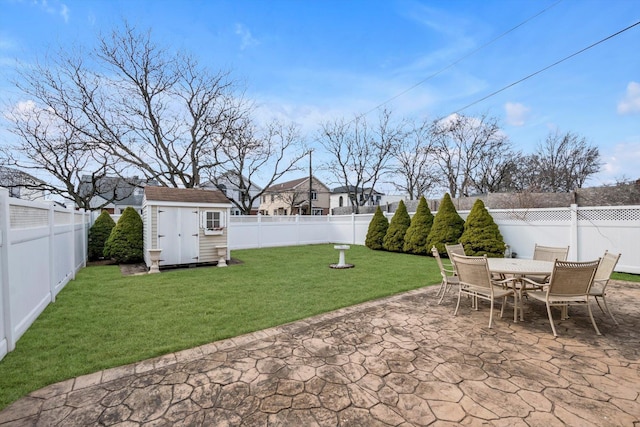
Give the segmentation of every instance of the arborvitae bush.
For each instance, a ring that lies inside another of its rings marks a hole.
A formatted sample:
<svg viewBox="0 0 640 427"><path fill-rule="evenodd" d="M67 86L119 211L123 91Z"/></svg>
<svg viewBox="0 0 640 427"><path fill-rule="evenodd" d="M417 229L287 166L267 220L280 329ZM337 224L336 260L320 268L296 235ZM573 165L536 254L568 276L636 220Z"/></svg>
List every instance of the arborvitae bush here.
<svg viewBox="0 0 640 427"><path fill-rule="evenodd" d="M389 222L379 206L378 206L373 217L369 225L365 241L365 245L369 248L375 250L383 250L383 241L389 226Z"/></svg>
<svg viewBox="0 0 640 427"><path fill-rule="evenodd" d="M143 224L140 216L135 209L131 207L127 207L119 219L116 225L113 229L105 245L104 253L105 257L113 259L119 263L134 263L143 261Z"/></svg>
<svg viewBox="0 0 640 427"><path fill-rule="evenodd" d="M465 223L463 234L458 241L464 245L466 255L477 256L486 254L489 257L504 257L505 243L497 225L486 208L482 200L477 199L473 206Z"/></svg>
<svg viewBox="0 0 640 427"><path fill-rule="evenodd" d="M88 258L92 261L100 259L103 256L105 244L116 224L107 211L103 210L99 216L97 217L88 234Z"/></svg>
<svg viewBox="0 0 640 427"><path fill-rule="evenodd" d="M383 246L385 250L395 252L402 252L404 244L404 236L411 223L411 219L408 213L404 202L400 200L398 207L391 220L386 234L383 241Z"/></svg>
<svg viewBox="0 0 640 427"><path fill-rule="evenodd" d="M426 200L423 195L420 199L414 215L411 220L411 224L407 230L404 239L404 252L422 255L430 253L430 248L427 248L426 243L427 238L433 223L434 217L429 208Z"/></svg>
<svg viewBox="0 0 640 427"><path fill-rule="evenodd" d="M464 221L457 212L449 195L447 192L443 198L435 216L433 224L427 240L427 247L430 250L434 245L438 250L441 255L447 254L445 244L455 244L459 242L459 239L464 230Z"/></svg>

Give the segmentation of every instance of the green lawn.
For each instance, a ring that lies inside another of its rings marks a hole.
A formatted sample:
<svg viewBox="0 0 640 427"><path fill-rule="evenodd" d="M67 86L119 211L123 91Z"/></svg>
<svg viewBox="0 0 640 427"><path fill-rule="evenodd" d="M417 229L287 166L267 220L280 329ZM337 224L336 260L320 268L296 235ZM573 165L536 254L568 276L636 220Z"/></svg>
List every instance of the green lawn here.
<svg viewBox="0 0 640 427"><path fill-rule="evenodd" d="M354 264L354 269L331 270L327 265L338 262L338 252L330 245L307 246L232 251L232 257L243 263L223 268L207 267L168 271L159 274L123 277L117 266L88 267L80 271L75 280L69 283L17 343L16 350L7 354L0 364L0 409L31 391L68 378L130 363L293 321L361 302L375 299L439 282L439 273L434 258L370 250L366 247L353 245L346 253L346 262Z"/></svg>

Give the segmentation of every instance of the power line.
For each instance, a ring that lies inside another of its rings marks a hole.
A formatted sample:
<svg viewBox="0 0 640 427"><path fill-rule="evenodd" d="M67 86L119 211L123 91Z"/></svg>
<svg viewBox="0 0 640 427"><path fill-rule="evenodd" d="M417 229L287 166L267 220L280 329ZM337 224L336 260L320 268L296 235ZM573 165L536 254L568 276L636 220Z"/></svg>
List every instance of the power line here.
<svg viewBox="0 0 640 427"><path fill-rule="evenodd" d="M640 21L637 22L623 29L600 40L568 56L549 65L514 82L479 99L459 109L452 114L458 113L487 99L512 87L522 82L547 70L592 48L629 30L634 27L640 25Z"/></svg>
<svg viewBox="0 0 640 427"><path fill-rule="evenodd" d="M563 1L559 0L546 8L535 14L494 38L463 56L441 69L426 77L412 86L381 103L375 107L358 116L355 120L363 117L385 105L407 93L454 66L483 49L494 43L525 24L546 12Z"/></svg>

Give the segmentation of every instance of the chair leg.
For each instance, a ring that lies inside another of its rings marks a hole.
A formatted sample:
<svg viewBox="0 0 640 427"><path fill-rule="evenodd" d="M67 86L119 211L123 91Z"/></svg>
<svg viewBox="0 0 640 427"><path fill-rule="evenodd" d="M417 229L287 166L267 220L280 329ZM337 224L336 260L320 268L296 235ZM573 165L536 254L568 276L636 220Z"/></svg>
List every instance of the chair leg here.
<svg viewBox="0 0 640 427"><path fill-rule="evenodd" d="M491 299L490 304L490 312L489 325L489 329L493 328L492 327L492 321L494 305L494 299Z"/></svg>
<svg viewBox="0 0 640 427"><path fill-rule="evenodd" d="M548 302L547 301L546 306L547 310L549 319L553 333L554 336L557 337L557 333L553 321L552 317L551 308Z"/></svg>
<svg viewBox="0 0 640 427"><path fill-rule="evenodd" d="M588 300L587 301L587 307L590 318L595 330L596 330L597 335L601 335L601 334L597 326L593 317L591 307Z"/></svg>
<svg viewBox="0 0 640 427"><path fill-rule="evenodd" d="M506 295L503 299L501 307L500 318L503 318L504 308L506 304L506 299L507 301Z"/></svg>
<svg viewBox="0 0 640 427"><path fill-rule="evenodd" d="M594 298L598 306L603 313L605 313L605 312L598 299L598 296L594 296Z"/></svg>
<svg viewBox="0 0 640 427"><path fill-rule="evenodd" d="M450 287L449 283L444 281L443 282L441 286L442 291L440 296L440 290L439 293L440 297L438 303L439 304L441 304L444 298Z"/></svg>
<svg viewBox="0 0 640 427"><path fill-rule="evenodd" d="M461 290L459 290L458 295L456 307L454 312L454 316L456 316L459 308L461 296Z"/></svg>
<svg viewBox="0 0 640 427"><path fill-rule="evenodd" d="M613 315L610 309L607 304L605 295L603 293L602 300L604 305L606 309L606 313L609 315L616 325L620 325L619 324ZM598 299L596 296L596 301L598 301Z"/></svg>

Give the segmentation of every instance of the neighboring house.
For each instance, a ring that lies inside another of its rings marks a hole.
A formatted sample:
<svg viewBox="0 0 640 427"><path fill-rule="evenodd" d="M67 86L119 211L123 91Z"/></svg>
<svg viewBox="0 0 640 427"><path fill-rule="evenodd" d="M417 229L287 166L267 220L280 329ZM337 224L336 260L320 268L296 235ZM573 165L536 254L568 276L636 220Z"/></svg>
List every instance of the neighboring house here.
<svg viewBox="0 0 640 427"><path fill-rule="evenodd" d="M42 188L46 183L40 179L36 178L29 174L19 170L2 166L0 166L0 187L6 187L9 191L9 196L12 197L25 200L37 201L41 201L45 199L46 193Z"/></svg>
<svg viewBox="0 0 640 427"><path fill-rule="evenodd" d="M243 194L240 190L237 179L235 179L235 175L230 173L226 173L216 179L216 183L210 181L203 184L201 188L208 189L214 188L221 191L234 203L231 209L231 215L242 215L241 209L236 206L234 202L238 202L239 206L243 204L241 202ZM260 198L256 197L252 204L251 208L250 215L256 215L258 212L260 204ZM255 197L262 189L252 184L249 189L249 197ZM245 182L248 180L242 178Z"/></svg>
<svg viewBox="0 0 640 427"><path fill-rule="evenodd" d="M149 250L160 250L159 261L160 267L209 263L217 263L224 266L230 258L230 252L228 244L228 217L231 204L227 197L219 190L192 189L147 186L144 190L143 211L144 257L147 266L151 267L152 262Z"/></svg>
<svg viewBox="0 0 640 427"><path fill-rule="evenodd" d="M144 180L135 176L130 178L114 177L107 177L99 178L96 182L97 194L90 200L90 209L102 209L113 215L119 215L128 207L133 207L138 213L142 213L142 208L144 192L144 187L148 185L157 185L157 182ZM81 195L91 194L94 190L90 175L84 175L81 179L79 191Z"/></svg>
<svg viewBox="0 0 640 427"><path fill-rule="evenodd" d="M309 198L310 192L309 177L302 178L273 185L264 190L259 208L259 212L264 215L309 215ZM313 176L311 188L311 213L314 215L327 215L329 212L330 196L330 191L328 187Z"/></svg>
<svg viewBox="0 0 640 427"><path fill-rule="evenodd" d="M333 189L330 196L330 208L332 212L336 208L356 206L356 205L363 206L376 206L381 204L381 200L384 194L368 188L356 191L354 186L342 186ZM352 204L350 201L350 197L355 197L356 201Z"/></svg>

